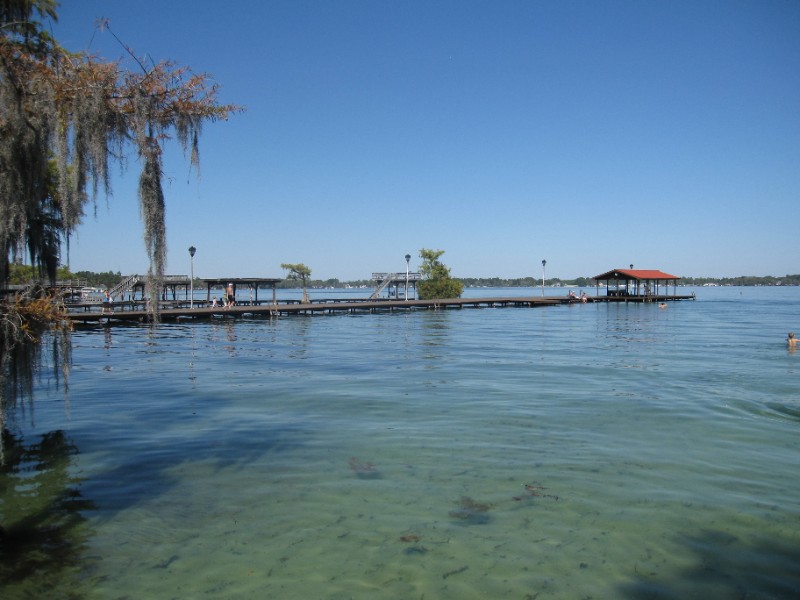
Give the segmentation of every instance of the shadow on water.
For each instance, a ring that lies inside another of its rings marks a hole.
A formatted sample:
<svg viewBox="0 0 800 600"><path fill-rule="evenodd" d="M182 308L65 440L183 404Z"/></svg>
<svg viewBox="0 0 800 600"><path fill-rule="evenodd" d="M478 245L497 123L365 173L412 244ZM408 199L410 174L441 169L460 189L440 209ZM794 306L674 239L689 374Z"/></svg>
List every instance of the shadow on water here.
<svg viewBox="0 0 800 600"><path fill-rule="evenodd" d="M276 426L271 429L253 425L239 428L234 435L229 431L209 430L178 442L178 434L166 437L163 443L81 479L72 474L78 449L62 430L44 434L38 443L26 444L22 437L3 430L5 457L0 469L0 598L35 598L52 597L56 589L60 598L83 598L94 583L91 576L103 558L91 555L89 549L93 534L86 513L90 511L108 518L127 509L170 493L180 484L180 476L174 473L192 463L207 462L212 474L224 469L247 469L270 456L296 448L302 443L302 431L293 426ZM99 507L93 499L104 498Z"/></svg>
<svg viewBox="0 0 800 600"><path fill-rule="evenodd" d="M0 588L5 588L4 597L12 585L19 593L18 597L36 598L51 595L53 590L73 590L62 594L64 598L80 598L79 570L86 567L84 551L90 531L82 512L95 510L93 503L83 497L79 489L81 480L70 474L71 463L78 451L62 431L53 431L43 435L38 443L26 445L23 439L3 429L2 433L6 458L0 466Z"/></svg>
<svg viewBox="0 0 800 600"><path fill-rule="evenodd" d="M270 458L302 447L305 433L302 427L290 424L266 425L262 424L237 427L234 431L224 427L207 429L190 434L184 431L165 432L158 441L150 440L147 447L136 453L125 452L117 455L112 467L93 473L83 484L88 493L105 499L100 507L104 518L109 518L113 515L170 493L184 481L186 469L202 464L207 477L215 477L218 473L250 469L262 472L270 468Z"/></svg>
<svg viewBox="0 0 800 600"><path fill-rule="evenodd" d="M800 545L795 542L763 536L747 541L723 531L707 529L685 538L686 551L694 555L693 565L687 568L677 577L671 576L669 580L660 577L657 571L636 566L637 581L621 587L621 596L637 600L675 600L690 597L712 600L756 598L763 600L772 599L776 600L800 598Z"/></svg>

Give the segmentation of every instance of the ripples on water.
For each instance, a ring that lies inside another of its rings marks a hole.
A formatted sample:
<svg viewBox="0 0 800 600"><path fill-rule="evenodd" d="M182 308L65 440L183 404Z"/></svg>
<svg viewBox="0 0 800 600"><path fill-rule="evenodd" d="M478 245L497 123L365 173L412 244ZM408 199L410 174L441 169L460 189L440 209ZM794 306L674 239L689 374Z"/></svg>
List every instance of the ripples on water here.
<svg viewBox="0 0 800 600"><path fill-rule="evenodd" d="M800 329L800 288L698 289L698 302L676 302L663 311L652 305L584 305L530 309L491 309L363 315L333 315L105 329L75 333L69 397L42 385L32 412L17 416L12 442L28 452L15 470L6 469L0 509L6 531L15 530L34 501L60 543L32 568L18 545L3 571L3 598L39 596L102 598L186 597L239 598L795 598L800 592L800 536L797 471L800 418L799 353L788 352L783 341L790 327ZM62 430L58 467L40 468L41 434Z"/></svg>

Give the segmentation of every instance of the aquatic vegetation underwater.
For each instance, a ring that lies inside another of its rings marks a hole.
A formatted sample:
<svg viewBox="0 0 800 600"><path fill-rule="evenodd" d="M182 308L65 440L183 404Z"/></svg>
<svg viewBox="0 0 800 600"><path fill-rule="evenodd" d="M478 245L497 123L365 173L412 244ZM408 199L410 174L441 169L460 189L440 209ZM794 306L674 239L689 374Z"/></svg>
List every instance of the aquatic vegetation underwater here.
<svg viewBox="0 0 800 600"><path fill-rule="evenodd" d="M488 503L479 502L467 496L462 496L457 503L458 507L448 513L451 518L455 519L465 525L487 524L490 520L488 513L494 506Z"/></svg>
<svg viewBox="0 0 800 600"><path fill-rule="evenodd" d="M523 494L511 497L516 501L529 501L535 498L548 498L556 500L560 500L557 495L541 493L548 488L535 483L528 483L524 484L525 491Z"/></svg>
<svg viewBox="0 0 800 600"><path fill-rule="evenodd" d="M356 457L351 457L349 460L349 464L350 468L359 479L379 479L383 476L374 463L366 461L362 461Z"/></svg>

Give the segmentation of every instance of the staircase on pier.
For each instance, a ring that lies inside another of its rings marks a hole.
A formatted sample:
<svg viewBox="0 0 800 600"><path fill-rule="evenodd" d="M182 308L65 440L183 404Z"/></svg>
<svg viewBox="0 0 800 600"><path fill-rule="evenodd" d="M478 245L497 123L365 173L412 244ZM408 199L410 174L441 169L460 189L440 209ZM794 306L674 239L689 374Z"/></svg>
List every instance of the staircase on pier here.
<svg viewBox="0 0 800 600"><path fill-rule="evenodd" d="M118 296L121 293L130 293L137 284L143 279L138 275L131 275L126 277L109 291L110 295L114 297Z"/></svg>
<svg viewBox="0 0 800 600"><path fill-rule="evenodd" d="M369 298L370 299L375 299L379 298L384 289L401 276L399 273L373 273L373 279L380 281L375 290Z"/></svg>
<svg viewBox="0 0 800 600"><path fill-rule="evenodd" d="M399 293L400 287L407 283L413 284L414 287L421 278L420 273L409 273L402 272L398 273L372 273L372 280L378 282L376 288L369 299L379 299L383 291L388 287L395 285L395 298L399 298Z"/></svg>

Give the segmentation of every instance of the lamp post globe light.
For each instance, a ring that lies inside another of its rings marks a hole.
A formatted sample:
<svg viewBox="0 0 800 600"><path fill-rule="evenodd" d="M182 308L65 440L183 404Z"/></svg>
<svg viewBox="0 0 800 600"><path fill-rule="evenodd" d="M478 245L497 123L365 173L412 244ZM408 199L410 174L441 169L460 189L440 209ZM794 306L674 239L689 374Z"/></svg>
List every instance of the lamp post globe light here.
<svg viewBox="0 0 800 600"><path fill-rule="evenodd" d="M407 265L406 271L405 292L405 300L408 301L408 297L409 275L409 267L411 256L411 255L406 253L405 258Z"/></svg>
<svg viewBox="0 0 800 600"><path fill-rule="evenodd" d="M190 255L190 261L191 265L190 270L191 274L190 275L190 309L193 308L193 281L194 277L193 266L193 259L196 252L196 248L194 246L190 246L188 250Z"/></svg>
<svg viewBox="0 0 800 600"><path fill-rule="evenodd" d="M546 262L547 262L544 258L542 261L542 297L544 297L545 277L545 272Z"/></svg>

